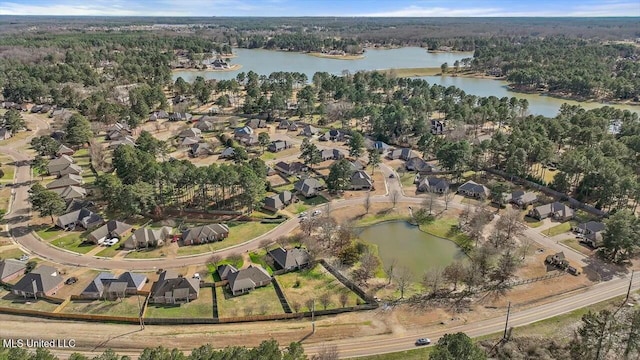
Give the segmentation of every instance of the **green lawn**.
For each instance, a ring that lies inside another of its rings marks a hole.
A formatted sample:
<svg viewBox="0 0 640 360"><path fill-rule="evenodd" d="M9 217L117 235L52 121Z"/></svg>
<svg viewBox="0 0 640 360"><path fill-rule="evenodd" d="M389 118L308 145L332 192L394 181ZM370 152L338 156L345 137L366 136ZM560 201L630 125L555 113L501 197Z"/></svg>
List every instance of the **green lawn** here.
<svg viewBox="0 0 640 360"><path fill-rule="evenodd" d="M273 274L273 270L268 264L266 260L266 254L265 250L261 249L249 253L249 256L252 263L257 264L261 266L271 275Z"/></svg>
<svg viewBox="0 0 640 360"><path fill-rule="evenodd" d="M83 239L80 237L80 233L74 233L55 240L50 243L57 247L71 251L84 254L88 252L93 249L96 245L89 243L83 243Z"/></svg>
<svg viewBox="0 0 640 360"><path fill-rule="evenodd" d="M224 289L220 287L216 287L216 292L219 318L241 316L260 315L282 314L284 311L275 291L273 284L269 284L242 295L234 296L229 293L226 286Z"/></svg>
<svg viewBox="0 0 640 360"><path fill-rule="evenodd" d="M229 237L221 241L212 243L188 246L183 246L178 249L178 255L189 255L210 252L219 250L246 242L267 232L276 227L279 224L269 223L265 224L257 222L247 222L245 223L231 223L227 224L230 229Z"/></svg>
<svg viewBox="0 0 640 360"><path fill-rule="evenodd" d="M201 288L200 290L198 299L178 306L176 305L164 305L148 304L145 317L150 318L213 318L213 301L212 288Z"/></svg>
<svg viewBox="0 0 640 360"><path fill-rule="evenodd" d="M424 347L411 350L384 354L368 356L354 358L360 360L421 360L428 359L429 355L432 351L433 347Z"/></svg>
<svg viewBox="0 0 640 360"><path fill-rule="evenodd" d="M124 299L112 301L103 300L87 301L70 301L60 312L67 313L94 314L115 316L132 317L138 317L139 315L141 303L144 303L144 297L131 296Z"/></svg>
<svg viewBox="0 0 640 360"><path fill-rule="evenodd" d="M529 227L531 228L535 228L540 227L543 223L542 221L538 221L537 219L527 216L525 216L524 219L525 224Z"/></svg>
<svg viewBox="0 0 640 360"><path fill-rule="evenodd" d="M276 159L276 154L272 152L264 150L266 151L261 155L259 157L261 160L266 161L272 160Z"/></svg>
<svg viewBox="0 0 640 360"><path fill-rule="evenodd" d="M0 288L0 307L7 307L19 309L25 309L49 312L51 312L57 308L58 304L41 299L36 300L32 298L25 298L20 296L16 296L7 291Z"/></svg>
<svg viewBox="0 0 640 360"><path fill-rule="evenodd" d="M291 191L293 192L294 188L294 183L290 183L288 184L287 184L275 187L273 189L278 192L281 192L286 190Z"/></svg>
<svg viewBox="0 0 640 360"><path fill-rule="evenodd" d="M18 248L13 248L15 249L12 249L0 252L0 258L5 259L19 259L22 255L26 254L23 251Z"/></svg>
<svg viewBox="0 0 640 360"><path fill-rule="evenodd" d="M0 183L12 183L14 178L15 170L15 166L11 165L12 163L13 165L13 160L7 157L0 157L0 168L4 173L4 174L0 179Z"/></svg>
<svg viewBox="0 0 640 360"><path fill-rule="evenodd" d="M120 249L120 243L109 247L106 247L101 251L96 254L96 256L107 257L112 257L119 253L123 249Z"/></svg>
<svg viewBox="0 0 640 360"><path fill-rule="evenodd" d="M400 175L400 181L403 187L407 187L413 185L415 180L416 174L411 172L405 172Z"/></svg>
<svg viewBox="0 0 640 360"><path fill-rule="evenodd" d="M50 226L52 227L45 228L41 230L36 231L37 234L44 240L50 240L56 237L65 233L66 232L54 226Z"/></svg>
<svg viewBox="0 0 640 360"><path fill-rule="evenodd" d="M593 250L588 246L586 244L580 243L578 239L572 238L567 238L569 239L561 240L560 242L571 248L580 252L588 256L592 254Z"/></svg>
<svg viewBox="0 0 640 360"><path fill-rule="evenodd" d="M289 205L285 209L290 212L296 214L306 211L310 208L319 205L324 204L328 202L328 200L322 196L319 195L311 198L302 198L299 202Z"/></svg>
<svg viewBox="0 0 640 360"><path fill-rule="evenodd" d="M393 209L387 209L378 212L374 214L367 214L357 221L357 226L367 226L375 224L381 222L385 221L400 220L407 220L409 216L395 212Z"/></svg>
<svg viewBox="0 0 640 360"><path fill-rule="evenodd" d="M444 217L435 219L432 223L420 225L421 230L436 236L452 240L462 248L467 250L471 245L471 241L467 235L461 232L456 230L456 228L459 223L458 219L454 217Z"/></svg>
<svg viewBox="0 0 640 360"><path fill-rule="evenodd" d="M141 259L154 258L165 257L169 251L163 247L158 247L147 250L133 251L128 252L125 256L126 258Z"/></svg>
<svg viewBox="0 0 640 360"><path fill-rule="evenodd" d="M217 263L218 266L229 264L237 269L241 269L244 264L244 259L239 255L234 256L224 259ZM210 272L214 281L216 282L221 280L217 272L217 267L211 264L207 264L208 271Z"/></svg>
<svg viewBox="0 0 640 360"><path fill-rule="evenodd" d="M550 237L571 231L572 227L577 224L577 222L571 221L567 221L565 222L545 230L541 233Z"/></svg>

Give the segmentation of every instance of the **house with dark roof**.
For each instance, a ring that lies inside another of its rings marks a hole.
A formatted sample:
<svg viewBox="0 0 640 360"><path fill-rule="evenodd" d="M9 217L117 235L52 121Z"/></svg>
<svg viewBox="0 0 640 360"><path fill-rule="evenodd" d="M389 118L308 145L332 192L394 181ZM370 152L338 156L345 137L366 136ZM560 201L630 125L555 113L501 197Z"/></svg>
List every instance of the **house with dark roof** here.
<svg viewBox="0 0 640 360"><path fill-rule="evenodd" d="M133 228L131 225L115 220L110 220L105 224L92 232L87 236L87 240L95 244L99 244L108 239L115 238L122 239L131 232Z"/></svg>
<svg viewBox="0 0 640 360"><path fill-rule="evenodd" d="M430 130L432 134L437 135L444 134L445 130L445 122L441 120L433 120L432 118L431 122L431 126Z"/></svg>
<svg viewBox="0 0 640 360"><path fill-rule="evenodd" d="M303 268L309 265L310 261L310 257L308 253L304 250L299 248L294 248L286 250L281 247L274 249L269 251L268 253L273 259L277 270L285 270L286 272L295 270Z"/></svg>
<svg viewBox="0 0 640 360"><path fill-rule="evenodd" d="M272 280L271 276L265 269L258 265L251 265L247 268L234 271L230 268L229 268L226 275L226 279L228 282L229 289L233 295L238 295L246 293L259 287L268 285Z"/></svg>
<svg viewBox="0 0 640 360"><path fill-rule="evenodd" d="M559 202L554 202L549 204L541 205L532 209L529 213L529 216L541 220L549 217L555 219L559 221L564 221L569 220L573 218L575 214L574 210L567 205Z"/></svg>
<svg viewBox="0 0 640 360"><path fill-rule="evenodd" d="M235 156L235 149L232 147L226 147L219 156L220 159L233 159Z"/></svg>
<svg viewBox="0 0 640 360"><path fill-rule="evenodd" d="M133 233L124 243L124 249L136 249L163 246L171 235L172 229L173 228L165 226L158 229L154 229L147 227L142 227L137 229Z"/></svg>
<svg viewBox="0 0 640 360"><path fill-rule="evenodd" d="M343 131L335 129L332 129L322 135L319 139L321 141L344 141L346 136L346 135Z"/></svg>
<svg viewBox="0 0 640 360"><path fill-rule="evenodd" d="M82 208L59 216L55 224L58 227L64 230L75 230L79 226L86 230L103 224L104 222L103 218L98 214L91 211L86 208Z"/></svg>
<svg viewBox="0 0 640 360"><path fill-rule="evenodd" d="M87 191L83 187L75 186L69 186L65 187L57 188L51 190L59 195L66 201L70 201L74 199L82 199L87 196Z"/></svg>
<svg viewBox="0 0 640 360"><path fill-rule="evenodd" d="M291 122L288 128L288 131L297 131L299 127L299 124L296 122Z"/></svg>
<svg viewBox="0 0 640 360"><path fill-rule="evenodd" d="M66 174L55 180L47 184L46 187L48 189L53 189L66 187L71 186L79 186L83 184L83 180L82 176L73 174Z"/></svg>
<svg viewBox="0 0 640 360"><path fill-rule="evenodd" d="M56 156L60 156L65 155L72 156L75 152L74 150L70 148L63 144L62 143L56 152Z"/></svg>
<svg viewBox="0 0 640 360"><path fill-rule="evenodd" d="M254 132L253 128L246 126L242 127L239 127L234 130L234 139L239 140L246 138L253 134L254 134Z"/></svg>
<svg viewBox="0 0 640 360"><path fill-rule="evenodd" d="M221 241L229 236L229 229L227 225L218 223L219 224L212 224L190 228L184 231L181 236L184 245L190 245Z"/></svg>
<svg viewBox="0 0 640 360"><path fill-rule="evenodd" d="M360 190L365 189L369 190L373 188L373 180L367 172L363 170L353 172L350 179L350 190Z"/></svg>
<svg viewBox="0 0 640 360"><path fill-rule="evenodd" d="M265 198L263 208L275 212L282 209L293 202L295 201L293 195L290 191L286 190L282 192Z"/></svg>
<svg viewBox="0 0 640 360"><path fill-rule="evenodd" d="M149 121L156 121L162 119L167 119L169 118L169 114L165 111L164 110L160 110L152 113L149 118Z"/></svg>
<svg viewBox="0 0 640 360"><path fill-rule="evenodd" d="M105 284L109 281L113 281L117 279L115 275L111 273L107 272L100 272L88 285L80 294L81 297L85 299L99 299L103 298L105 288Z"/></svg>
<svg viewBox="0 0 640 360"><path fill-rule="evenodd" d="M63 155L55 159L50 160L47 165L48 173L51 175L59 176L59 172L66 168L70 165L75 163L74 159L68 155Z"/></svg>
<svg viewBox="0 0 640 360"><path fill-rule="evenodd" d="M536 203L538 200L536 193L530 192L526 192L522 190L518 190L511 193L503 194L503 199L504 203L511 203L516 205L522 208L526 208L529 205Z"/></svg>
<svg viewBox="0 0 640 360"><path fill-rule="evenodd" d="M113 149L124 145L134 147L138 146L137 145L135 140L131 135L127 135L119 139L115 140L109 142L108 147L109 149Z"/></svg>
<svg viewBox="0 0 640 360"><path fill-rule="evenodd" d="M412 158L417 157L417 154L409 148L403 148L399 149L394 149L388 152L387 157L388 158L392 160L399 159L401 159L407 161L411 159Z"/></svg>
<svg viewBox="0 0 640 360"><path fill-rule="evenodd" d="M178 112L180 113L170 113L168 118L170 122L171 121L191 121L192 117L193 117L192 114L188 113L184 113Z"/></svg>
<svg viewBox="0 0 640 360"><path fill-rule="evenodd" d="M215 126L213 122L212 121L200 119L195 126L198 129L203 132L208 132L213 131L215 130Z"/></svg>
<svg viewBox="0 0 640 360"><path fill-rule="evenodd" d="M18 260L12 259L4 259L0 261L0 282L8 282L17 278L24 273L26 267L24 262Z"/></svg>
<svg viewBox="0 0 640 360"><path fill-rule="evenodd" d="M602 242L602 237L606 229L606 225L604 223L595 221L587 221L589 222L582 223L574 227L573 231L583 236L582 241L590 245L591 247L596 248L600 246Z"/></svg>
<svg viewBox="0 0 640 360"><path fill-rule="evenodd" d="M339 160L344 158L345 157L344 153L339 150L334 148L335 149L326 149L320 150L320 156L322 160L322 161L333 160Z"/></svg>
<svg viewBox="0 0 640 360"><path fill-rule="evenodd" d="M304 125L304 126L300 134L304 136L310 137L319 133L319 129L311 125Z"/></svg>
<svg viewBox="0 0 640 360"><path fill-rule="evenodd" d="M6 140L12 137L12 131L7 128L3 126L1 127L0 128L0 140Z"/></svg>
<svg viewBox="0 0 640 360"><path fill-rule="evenodd" d="M184 277L171 270L166 270L161 273L157 282L153 285L149 299L149 303L160 304L172 304L187 303L197 299L199 295L200 285L200 281L197 279Z"/></svg>
<svg viewBox="0 0 640 360"><path fill-rule="evenodd" d="M439 169L435 166L416 156L416 157L411 158L405 162L405 168L409 171L415 171L421 173L430 173L439 172Z"/></svg>
<svg viewBox="0 0 640 360"><path fill-rule="evenodd" d="M267 149L272 152L278 152L283 150L288 149L293 147L293 143L282 140L275 140L277 141L273 141L268 145Z"/></svg>
<svg viewBox="0 0 640 360"><path fill-rule="evenodd" d="M18 296L22 296L26 298L35 298L54 295L64 284L62 276L60 276L55 268L46 265L42 265L37 267L32 271L20 279L12 288L12 293Z"/></svg>
<svg viewBox="0 0 640 360"><path fill-rule="evenodd" d="M239 271L233 266L234 265L228 264L218 265L217 270L218 274L221 280L227 280L230 273Z"/></svg>
<svg viewBox="0 0 640 360"><path fill-rule="evenodd" d="M194 146L192 145L198 144L201 140L201 138L199 137L185 137L180 140L180 146L184 148Z"/></svg>
<svg viewBox="0 0 640 360"><path fill-rule="evenodd" d="M189 156L192 157L205 157L213 154L213 150L210 144L206 143L197 143L190 146L192 147L189 150Z"/></svg>
<svg viewBox="0 0 640 360"><path fill-rule="evenodd" d="M251 119L247 121L245 125L253 129L264 128L265 128L269 125L267 125L267 121L262 119Z"/></svg>
<svg viewBox="0 0 640 360"><path fill-rule="evenodd" d="M274 166L275 170L280 172L288 176L299 174L308 170L307 166L302 163L297 161L288 163L281 161Z"/></svg>
<svg viewBox="0 0 640 360"><path fill-rule="evenodd" d="M365 138L365 141L364 141L366 149L369 150L376 149L379 153L383 153L391 149L391 146L381 141L375 141L369 138Z"/></svg>
<svg viewBox="0 0 640 360"><path fill-rule="evenodd" d="M350 171L354 172L356 171L363 170L365 169L365 165L360 161L359 160L355 160L353 161L349 161L349 167Z"/></svg>
<svg viewBox="0 0 640 360"><path fill-rule="evenodd" d="M277 129L286 130L290 127L289 126L294 122L292 122L288 120L281 120L278 124Z"/></svg>
<svg viewBox="0 0 640 360"><path fill-rule="evenodd" d="M470 180L463 184L458 187L457 192L458 193L464 196L469 197L480 199L484 199L488 197L490 193L490 191L487 187L483 185Z"/></svg>
<svg viewBox="0 0 640 360"><path fill-rule="evenodd" d="M300 180L294 184L294 189L296 192L301 194L307 198L319 195L320 191L325 188L323 184L318 180L314 178L308 178Z"/></svg>
<svg viewBox="0 0 640 360"><path fill-rule="evenodd" d="M69 164L69 165L50 175L61 176L63 176L68 174L77 175L81 175L83 172L83 170L79 165L75 164Z"/></svg>
<svg viewBox="0 0 640 360"><path fill-rule="evenodd" d="M183 139L188 137L195 138L200 138L202 133L203 132L199 129L195 127L191 128L189 128L184 130L179 133L178 138Z"/></svg>
<svg viewBox="0 0 640 360"><path fill-rule="evenodd" d="M433 177L422 177L418 182L417 186L417 190L421 192L428 192L435 193L444 194L449 191L450 184L447 180L443 178Z"/></svg>

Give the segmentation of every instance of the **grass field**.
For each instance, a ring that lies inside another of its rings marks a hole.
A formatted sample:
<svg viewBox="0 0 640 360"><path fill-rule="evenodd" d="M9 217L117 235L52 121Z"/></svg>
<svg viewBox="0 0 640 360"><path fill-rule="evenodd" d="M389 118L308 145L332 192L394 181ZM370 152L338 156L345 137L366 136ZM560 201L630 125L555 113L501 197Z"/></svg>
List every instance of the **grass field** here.
<svg viewBox="0 0 640 360"><path fill-rule="evenodd" d="M328 200L322 196L319 195L311 198L306 198L302 197L299 202L289 205L285 209L290 212L296 214L306 211L310 208L319 205L324 204L328 202Z"/></svg>
<svg viewBox="0 0 640 360"><path fill-rule="evenodd" d="M144 301L144 297L131 296L124 299L112 301L101 300L89 301L70 301L60 312L67 313L94 314L115 316L132 317L138 317L141 305Z"/></svg>
<svg viewBox="0 0 640 360"><path fill-rule="evenodd" d="M413 185L416 175L413 173L407 172L400 174L400 181L403 187L407 187Z"/></svg>
<svg viewBox="0 0 640 360"><path fill-rule="evenodd" d="M12 183L14 178L15 170L15 166L13 165L13 161L12 159L8 157L3 156L1 157L0 158L0 168L4 173L2 177L0 177L0 183Z"/></svg>
<svg viewBox="0 0 640 360"><path fill-rule="evenodd" d="M567 221L565 222L545 230L541 233L550 237L571 231L572 227L577 224L576 222L572 221Z"/></svg>
<svg viewBox="0 0 640 360"><path fill-rule="evenodd" d="M542 226L543 222L536 219L528 216L524 216L523 220L526 225L531 228L536 228Z"/></svg>
<svg viewBox="0 0 640 360"><path fill-rule="evenodd" d="M159 247L152 249L148 250L136 251L132 251L125 255L126 258L140 259L153 258L165 257L168 253L168 249L165 247Z"/></svg>
<svg viewBox="0 0 640 360"><path fill-rule="evenodd" d="M182 304L180 306L148 304L145 317L150 318L213 318L213 301L212 288L201 288L197 299L188 303Z"/></svg>
<svg viewBox="0 0 640 360"><path fill-rule="evenodd" d="M50 226L52 227L45 228L41 230L36 231L37 234L44 240L50 240L57 236L61 235L65 233L64 231L54 226Z"/></svg>
<svg viewBox="0 0 640 360"><path fill-rule="evenodd" d="M228 292L227 288L216 287L216 293L219 318L255 315L259 315L282 314L284 311L272 284L258 288L246 294L237 296L233 296Z"/></svg>
<svg viewBox="0 0 640 360"><path fill-rule="evenodd" d="M19 259L24 253L23 251L18 248L13 248L15 249L12 249L0 252L0 258L5 259Z"/></svg>
<svg viewBox="0 0 640 360"><path fill-rule="evenodd" d="M456 217L445 217L441 218L438 218L430 224L419 225L421 230L436 236L452 240L457 244L464 249L469 247L471 240L466 234L455 230L456 226L460 223Z"/></svg>
<svg viewBox="0 0 640 360"><path fill-rule="evenodd" d="M5 290L0 289L0 307L7 307L19 309L25 309L49 312L51 312L57 308L58 304L53 303L46 300L40 299L36 300L32 299L34 298L28 299L18 296L16 296Z"/></svg>
<svg viewBox="0 0 640 360"><path fill-rule="evenodd" d="M345 306L347 307L357 305L359 297L347 288L324 268L320 265L316 265L315 267L309 270L302 270L281 275L276 277L291 306L295 303L300 304L300 311L309 311L312 309L307 309L305 303L310 299L315 299L315 306L317 310L324 309L324 305L319 300L323 294L329 294L329 303L326 309L342 308L340 294L347 294Z"/></svg>
<svg viewBox="0 0 640 360"><path fill-rule="evenodd" d="M101 251L96 254L96 256L107 257L112 257L119 253L122 249L120 249L120 243L109 247L106 247Z"/></svg>
<svg viewBox="0 0 640 360"><path fill-rule="evenodd" d="M360 360L421 360L428 359L429 355L432 351L434 347L423 347L418 349L392 353L376 355L360 357L354 358Z"/></svg>
<svg viewBox="0 0 640 360"><path fill-rule="evenodd" d="M74 234L67 235L61 238L55 240L50 243L57 247L71 251L84 254L92 250L96 245L88 243L83 243L83 239L80 237L80 233L72 233Z"/></svg>
<svg viewBox="0 0 640 360"><path fill-rule="evenodd" d="M257 222L247 222L245 223L232 223L228 224L230 230L229 237L221 241L212 243L188 246L183 246L178 249L178 255L189 255L210 252L226 248L246 242L267 232L276 227L278 224L271 223L265 224Z"/></svg>

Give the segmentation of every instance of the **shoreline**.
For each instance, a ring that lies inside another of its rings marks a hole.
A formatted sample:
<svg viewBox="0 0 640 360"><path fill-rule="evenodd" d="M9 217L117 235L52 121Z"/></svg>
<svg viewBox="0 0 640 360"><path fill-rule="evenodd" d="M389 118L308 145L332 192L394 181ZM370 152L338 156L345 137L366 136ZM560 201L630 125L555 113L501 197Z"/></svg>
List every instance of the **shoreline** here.
<svg viewBox="0 0 640 360"><path fill-rule="evenodd" d="M564 100L568 100L585 103L591 103L602 104L603 106L610 105L640 106L640 102L636 102L628 100L622 100L610 99L586 98L578 96L568 95L564 95L547 91L530 90L518 88L518 87L513 85L507 84L508 90L516 93L534 95L551 97L557 99Z"/></svg>
<svg viewBox="0 0 640 360"><path fill-rule="evenodd" d="M240 70L243 66L240 64L233 64L235 65L231 65L228 69L212 69L208 68L206 69L184 68L175 68L171 69L172 74L173 73L180 72L228 72Z"/></svg>
<svg viewBox="0 0 640 360"><path fill-rule="evenodd" d="M339 60L355 60L364 59L365 55L364 54L356 55L333 55L316 52L310 52L305 54L320 58L325 58Z"/></svg>

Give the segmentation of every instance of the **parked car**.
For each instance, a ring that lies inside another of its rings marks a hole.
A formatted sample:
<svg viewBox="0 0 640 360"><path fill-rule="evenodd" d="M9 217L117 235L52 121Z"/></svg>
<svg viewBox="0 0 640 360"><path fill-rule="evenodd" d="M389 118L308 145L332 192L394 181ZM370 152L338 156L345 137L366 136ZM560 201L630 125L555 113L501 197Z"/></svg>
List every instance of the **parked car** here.
<svg viewBox="0 0 640 360"><path fill-rule="evenodd" d="M309 214L305 211L303 212L301 212L298 217L301 218L303 218L307 216Z"/></svg>
<svg viewBox="0 0 640 360"><path fill-rule="evenodd" d="M393 173L389 175L389 178L395 178L395 176Z"/></svg>
<svg viewBox="0 0 640 360"><path fill-rule="evenodd" d="M432 341L428 338L420 338L416 340L415 344L416 346L420 346L429 345L431 342Z"/></svg>
<svg viewBox="0 0 640 360"><path fill-rule="evenodd" d="M317 216L321 214L323 212L320 210L314 210L312 214L312 216Z"/></svg>
<svg viewBox="0 0 640 360"><path fill-rule="evenodd" d="M65 282L66 285L70 285L76 283L78 281L77 277L72 277L68 278Z"/></svg>
<svg viewBox="0 0 640 360"><path fill-rule="evenodd" d="M29 256L25 254L24 254L18 259L21 261L27 261L29 260Z"/></svg>
<svg viewBox="0 0 640 360"><path fill-rule="evenodd" d="M200 279L200 274L198 273L194 273L193 278L196 279L200 280L201 278Z"/></svg>

